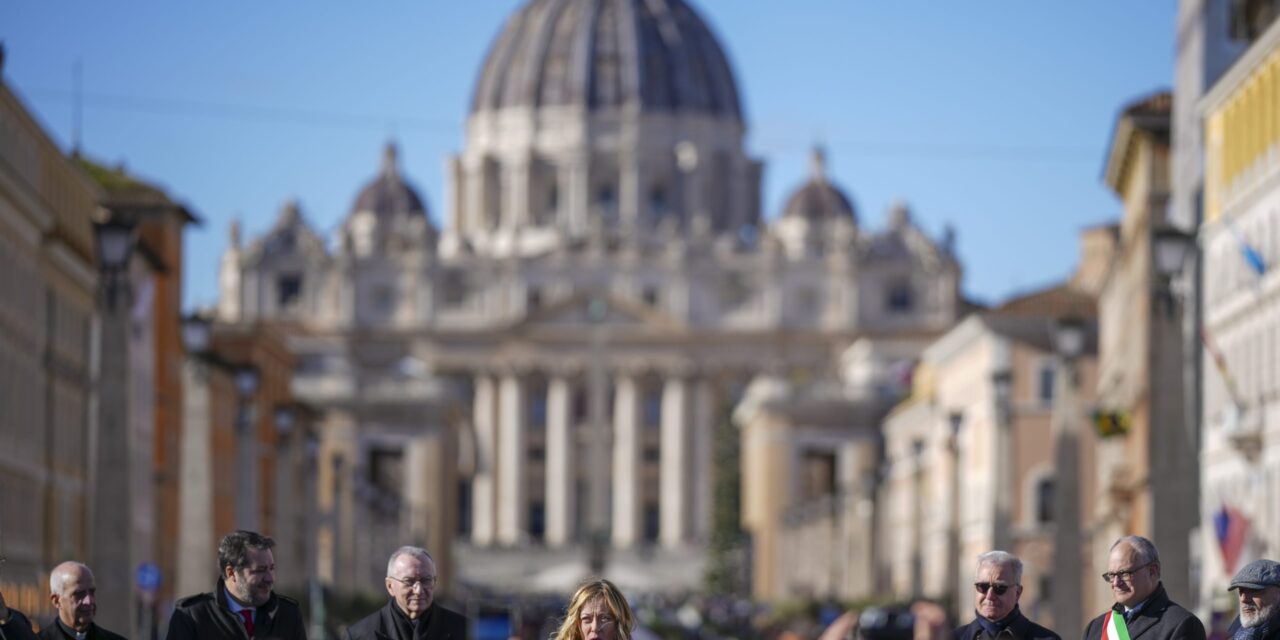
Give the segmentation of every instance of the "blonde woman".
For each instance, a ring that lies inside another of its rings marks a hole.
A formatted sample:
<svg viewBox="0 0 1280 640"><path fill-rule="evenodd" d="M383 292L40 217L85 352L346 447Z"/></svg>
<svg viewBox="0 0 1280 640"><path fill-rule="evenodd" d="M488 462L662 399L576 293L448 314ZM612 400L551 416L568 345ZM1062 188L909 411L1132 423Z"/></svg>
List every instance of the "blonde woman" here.
<svg viewBox="0 0 1280 640"><path fill-rule="evenodd" d="M564 620L552 640L630 640L635 626L635 618L622 592L610 581L603 579L595 579L582 584L572 596Z"/></svg>

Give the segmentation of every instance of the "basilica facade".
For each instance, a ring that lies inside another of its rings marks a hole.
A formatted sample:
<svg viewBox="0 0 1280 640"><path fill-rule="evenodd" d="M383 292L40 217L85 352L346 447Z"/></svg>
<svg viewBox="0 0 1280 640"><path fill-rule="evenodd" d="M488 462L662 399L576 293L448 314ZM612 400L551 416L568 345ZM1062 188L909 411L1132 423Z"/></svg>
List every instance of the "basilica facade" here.
<svg viewBox="0 0 1280 640"><path fill-rule="evenodd" d="M829 174L823 154L815 151L810 174L775 216L761 212L762 160L747 153L745 112L728 56L706 22L685 0L530 0L509 17L479 70L461 152L448 160L443 226L435 225L426 198L403 176L393 144L331 238L316 232L295 203L286 203L267 234L243 241L235 228L220 269L219 321L274 324L284 329L297 361L293 390L321 415L318 572L339 589L377 586L387 552L402 542L426 544L441 558L442 576L455 584L562 591L604 561L607 573L630 587L697 585L712 512L713 425L731 415L754 380L787 381L769 388L791 398L789 421L811 421L831 437L753 442L774 452L763 459L812 459L815 446L843 456L842 433L873 434L892 396L904 363L954 324L963 307L952 237L930 238L900 203L873 229ZM807 483L782 478L779 485L747 491L768 491L773 502L799 499ZM803 398L819 387L830 400L805 412Z"/></svg>

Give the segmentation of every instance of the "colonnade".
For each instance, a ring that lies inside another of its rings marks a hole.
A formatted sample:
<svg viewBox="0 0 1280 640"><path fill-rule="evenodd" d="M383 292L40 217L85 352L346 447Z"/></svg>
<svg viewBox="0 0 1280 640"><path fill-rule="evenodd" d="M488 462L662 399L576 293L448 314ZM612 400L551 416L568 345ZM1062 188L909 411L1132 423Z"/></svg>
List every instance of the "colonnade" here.
<svg viewBox="0 0 1280 640"><path fill-rule="evenodd" d="M711 456L715 398L711 381L683 372L660 372L656 383L646 371L618 370L606 377L559 372L510 371L477 373L474 377L472 417L476 461L471 486L471 542L478 546L521 544L530 539L530 482L538 480L530 470L530 408L534 402L544 402L542 542L549 546L562 546L583 541L596 530L608 530L613 548L627 548L645 542L646 502L657 497L658 542L669 549L704 536L709 528ZM645 494L647 428L658 428L657 495ZM661 397L656 426L646 419L646 390L655 388ZM575 393L582 394L586 410L575 410ZM592 463L598 456L607 456L608 465ZM545 398L531 397L545 392Z"/></svg>

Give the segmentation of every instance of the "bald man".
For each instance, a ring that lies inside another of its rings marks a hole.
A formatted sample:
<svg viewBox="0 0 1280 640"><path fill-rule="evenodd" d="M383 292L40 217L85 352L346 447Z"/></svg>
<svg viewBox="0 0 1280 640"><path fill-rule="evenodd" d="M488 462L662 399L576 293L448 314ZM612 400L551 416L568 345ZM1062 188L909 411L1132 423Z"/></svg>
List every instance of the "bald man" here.
<svg viewBox="0 0 1280 640"><path fill-rule="evenodd" d="M102 628L93 622L96 612L96 587L92 571L83 563L68 561L58 565L50 574L50 598L57 615L55 622L42 629L38 635L41 640L125 640L122 636Z"/></svg>

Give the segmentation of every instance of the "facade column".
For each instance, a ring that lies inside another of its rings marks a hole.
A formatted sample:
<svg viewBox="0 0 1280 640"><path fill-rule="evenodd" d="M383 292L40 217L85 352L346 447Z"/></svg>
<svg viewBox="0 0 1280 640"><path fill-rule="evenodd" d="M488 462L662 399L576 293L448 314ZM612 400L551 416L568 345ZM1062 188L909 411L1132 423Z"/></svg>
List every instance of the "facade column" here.
<svg viewBox="0 0 1280 640"><path fill-rule="evenodd" d="M688 386L686 380L680 377L672 377L665 380L661 402L660 464L660 539L664 547L676 547L685 541L689 531L689 518L691 499L690 471L691 467L691 442L689 424L690 415Z"/></svg>
<svg viewBox="0 0 1280 640"><path fill-rule="evenodd" d="M639 160L631 155L623 159L620 169L619 182L619 197L618 201L620 226L624 229L634 229L638 227L640 219L646 205L643 190L643 177Z"/></svg>
<svg viewBox="0 0 1280 640"><path fill-rule="evenodd" d="M574 534L573 521L575 505L573 466L573 430L571 422L570 398L572 385L563 374L550 378L547 391L547 419L545 473L546 480L545 497L545 511L546 517L545 542L550 546L562 546L571 540Z"/></svg>
<svg viewBox="0 0 1280 640"><path fill-rule="evenodd" d="M567 188L562 190L561 199L566 206L562 207L562 225L571 231L571 235L581 235L585 233L588 227L589 211L591 201L590 194L590 177L588 167L589 159L585 151L581 154L572 158L567 165Z"/></svg>
<svg viewBox="0 0 1280 640"><path fill-rule="evenodd" d="M477 375L474 382L473 413L473 425L475 436L475 468L472 481L472 516L471 531L472 543L477 546L489 546L495 541L497 416L496 411L496 391L493 376Z"/></svg>
<svg viewBox="0 0 1280 640"><path fill-rule="evenodd" d="M527 157L505 167L505 182L502 196L505 200L503 210L503 226L507 229L512 231L527 224L529 217L529 207L530 163Z"/></svg>
<svg viewBox="0 0 1280 640"><path fill-rule="evenodd" d="M498 407L499 418L497 448L498 457L497 540L500 544L514 545L520 542L526 533L527 507L526 474L526 391L525 382L517 372L508 372L502 377L499 388Z"/></svg>
<svg viewBox="0 0 1280 640"><path fill-rule="evenodd" d="M692 383L693 396L691 428L693 483L692 491L694 520L693 525L695 537L706 540L711 533L711 516L713 509L713 482L712 471L714 463L713 436L716 415L715 404L716 395L711 379L699 378Z"/></svg>
<svg viewBox="0 0 1280 640"><path fill-rule="evenodd" d="M622 372L616 379L614 415L613 468L613 514L612 537L614 546L620 548L630 547L639 540L641 516L640 476L641 456L641 424L639 383L633 374Z"/></svg>

